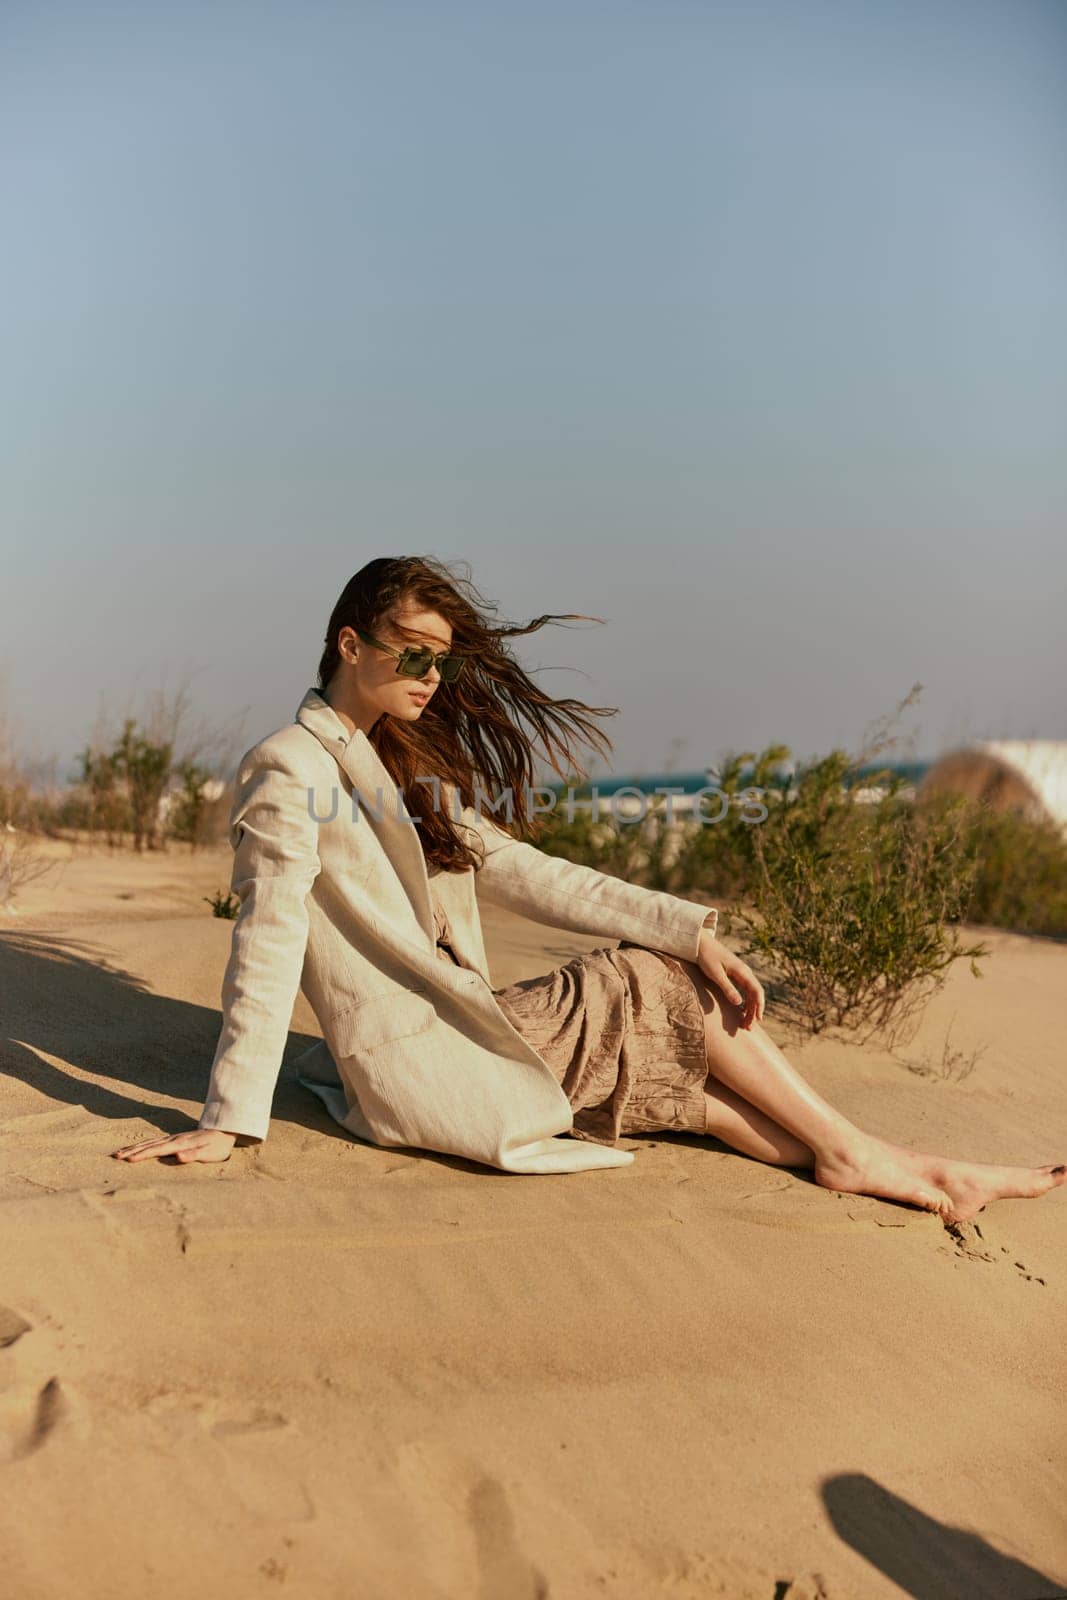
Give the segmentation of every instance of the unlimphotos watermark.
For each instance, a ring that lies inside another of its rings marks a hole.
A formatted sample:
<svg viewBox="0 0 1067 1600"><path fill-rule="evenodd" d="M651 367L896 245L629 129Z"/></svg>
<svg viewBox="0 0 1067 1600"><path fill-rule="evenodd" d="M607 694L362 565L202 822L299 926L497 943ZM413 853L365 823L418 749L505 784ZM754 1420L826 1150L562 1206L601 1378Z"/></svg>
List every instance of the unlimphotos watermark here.
<svg viewBox="0 0 1067 1600"><path fill-rule="evenodd" d="M704 826L722 822L734 808L745 824L759 824L769 816L761 788L750 787L731 795L712 783L688 792L680 786L658 785L650 792L631 785L616 788L602 802L597 785L588 794L569 787L561 792L546 786L525 786L526 816L545 815L561 810L569 825L581 811L600 819L606 807L613 820L623 825L638 824L647 818L654 798L663 796L667 802L661 813L668 826L676 821L679 814ZM493 798L476 784L472 808L463 807L459 794L452 789L450 817L459 824L469 808L480 822L488 809L490 821L515 819L515 789L509 785ZM363 791L354 788L350 797L350 820L357 821L364 810L379 823L387 814L417 826L423 818L409 814L402 788L395 786L391 803L387 801L380 785L374 791L374 805L367 804ZM318 786L307 787L308 815L317 823L331 823L341 816L341 790L335 784L330 789L331 809L324 815L320 808ZM440 777L415 777L415 782L429 785L432 790L432 810L443 810ZM686 798L684 807L676 805L680 797ZM756 815L747 814L754 807Z"/></svg>

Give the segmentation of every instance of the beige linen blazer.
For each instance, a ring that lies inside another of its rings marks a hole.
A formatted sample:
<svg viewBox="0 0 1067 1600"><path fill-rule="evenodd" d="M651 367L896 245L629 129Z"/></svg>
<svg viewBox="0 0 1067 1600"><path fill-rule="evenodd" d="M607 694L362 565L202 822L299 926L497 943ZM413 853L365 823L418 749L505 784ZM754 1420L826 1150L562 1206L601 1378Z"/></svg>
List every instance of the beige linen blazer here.
<svg viewBox="0 0 1067 1600"><path fill-rule="evenodd" d="M230 888L240 901L222 986L222 1023L200 1125L265 1140L295 998L302 988L322 1028L323 1040L298 1058L299 1079L350 1133L381 1146L415 1147L453 1154L509 1172L551 1173L630 1164L632 1152L563 1136L574 1126L570 1104L551 1068L506 1018L494 997L479 918L479 900L502 906L563 930L628 941L696 961L701 930L717 928L717 910L622 881L515 839L485 814L488 804L458 808L455 789L442 782L440 804L485 842L485 865L433 876L434 891L448 919L459 967L437 955L430 877L417 830L399 790L364 732L349 733L317 688L304 694L293 722L258 742L239 763L229 827L234 859Z"/></svg>

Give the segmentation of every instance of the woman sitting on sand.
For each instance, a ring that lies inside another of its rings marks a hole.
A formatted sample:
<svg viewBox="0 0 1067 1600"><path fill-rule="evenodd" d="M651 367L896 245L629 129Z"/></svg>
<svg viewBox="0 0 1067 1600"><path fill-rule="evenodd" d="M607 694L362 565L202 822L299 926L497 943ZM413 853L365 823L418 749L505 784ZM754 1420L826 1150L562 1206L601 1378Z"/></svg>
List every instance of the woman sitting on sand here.
<svg viewBox="0 0 1067 1600"><path fill-rule="evenodd" d="M486 819L475 797L507 793L516 833L528 822L534 746L519 719L531 724L558 772L572 731L603 749L611 744L590 719L611 712L545 696L521 670L503 641L559 619L543 615L525 627L492 627L473 586L430 557L374 559L349 581L331 615L317 686L305 695L294 722L248 751L239 768L231 826L239 911L223 987L223 1022L204 1111L196 1129L127 1146L113 1153L128 1161L173 1155L181 1162L226 1160L239 1137L264 1140L297 988L302 985L325 1033L302 1080L349 1130L378 1144L442 1150L513 1172L563 1172L632 1162L616 1141L627 1134L679 1129L706 1134L764 1163L812 1170L819 1186L905 1202L960 1222L1000 1197L1037 1197L1065 1181L1064 1166L1016 1167L974 1164L921 1153L862 1131L812 1089L762 1028L765 992L749 967L716 938L717 911L550 856ZM492 989L476 902L488 900L562 929L618 940L541 976ZM403 804L381 805L383 779Z"/></svg>

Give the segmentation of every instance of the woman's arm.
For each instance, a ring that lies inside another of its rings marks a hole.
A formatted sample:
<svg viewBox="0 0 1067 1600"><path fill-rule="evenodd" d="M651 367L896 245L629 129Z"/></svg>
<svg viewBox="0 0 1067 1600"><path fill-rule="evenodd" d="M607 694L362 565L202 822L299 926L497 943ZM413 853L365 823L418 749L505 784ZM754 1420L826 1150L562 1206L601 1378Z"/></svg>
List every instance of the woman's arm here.
<svg viewBox="0 0 1067 1600"><path fill-rule="evenodd" d="M460 810L458 821L475 830L485 844L485 862L474 878L479 898L563 930L630 941L695 962L703 945L716 936L718 910L670 894L641 887L580 864L551 856L531 844L515 839L470 805Z"/></svg>
<svg viewBox="0 0 1067 1600"><path fill-rule="evenodd" d="M230 885L240 902L222 986L222 1025L213 1060L206 1102L196 1130L143 1142L114 1153L127 1159L176 1154L181 1159L225 1159L226 1141L206 1137L213 1132L238 1135L264 1141L269 1127L271 1106L302 971L308 931L307 897L321 866L318 854L318 824L309 813L307 783L267 741L248 752L239 768L229 826L235 854Z"/></svg>
<svg viewBox="0 0 1067 1600"><path fill-rule="evenodd" d="M271 1106L302 972L308 932L307 896L321 868L318 852L318 823L310 814L306 778L292 770L277 753L263 754L257 747L247 755L238 774L230 827L235 853L230 888L241 900L222 986L223 1021L212 1065L206 1101L198 1126L266 1139Z"/></svg>
<svg viewBox="0 0 1067 1600"><path fill-rule="evenodd" d="M716 939L718 911L661 891L652 891L546 853L512 837L486 817L477 817L472 806L461 811L458 819L476 830L486 844L485 864L476 874L476 891L484 900L570 931L628 940L696 963L737 1009L738 1026L748 1030L765 1015L765 990L747 964Z"/></svg>

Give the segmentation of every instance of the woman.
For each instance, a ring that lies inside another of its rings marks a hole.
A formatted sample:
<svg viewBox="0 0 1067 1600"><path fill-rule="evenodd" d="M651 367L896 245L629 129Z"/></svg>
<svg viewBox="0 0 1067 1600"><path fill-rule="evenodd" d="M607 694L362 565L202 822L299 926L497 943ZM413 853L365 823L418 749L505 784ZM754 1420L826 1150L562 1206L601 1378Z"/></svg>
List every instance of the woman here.
<svg viewBox="0 0 1067 1600"><path fill-rule="evenodd" d="M717 911L546 855L482 815L506 794L517 833L530 817L533 742L518 720L530 724L559 772L559 755L574 769L567 732L611 748L591 718L612 712L546 696L521 670L503 641L559 619L543 615L525 627L493 627L473 586L430 557L374 559L352 578L333 609L316 687L306 693L293 724L256 745L241 761L231 819L235 890L241 902L223 988L223 1023L204 1110L197 1129L122 1147L114 1156L131 1161L174 1154L179 1161L225 1161L239 1137L264 1140L296 990L302 986L323 1027L324 1041L303 1057L301 1079L347 1129L376 1143L442 1150L519 1172L573 1171L633 1161L615 1145L620 1135L663 1128L703 1132L765 1163L811 1169L820 1186L910 1203L958 1223L999 1197L1037 1197L1065 1181L1063 1165L1028 1168L973 1164L916 1152L860 1130L812 1089L763 1030L764 991L749 967L716 938ZM616 947L592 950L544 976L491 989L476 899L476 895L565 929L622 939ZM381 794L392 782L396 816Z"/></svg>

